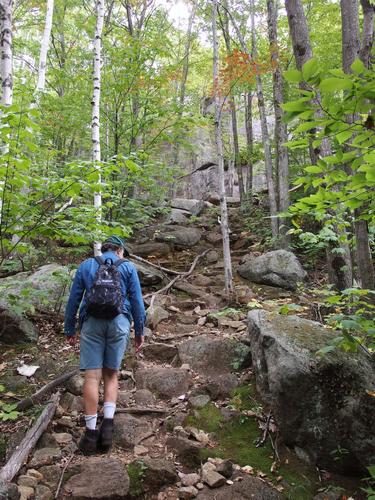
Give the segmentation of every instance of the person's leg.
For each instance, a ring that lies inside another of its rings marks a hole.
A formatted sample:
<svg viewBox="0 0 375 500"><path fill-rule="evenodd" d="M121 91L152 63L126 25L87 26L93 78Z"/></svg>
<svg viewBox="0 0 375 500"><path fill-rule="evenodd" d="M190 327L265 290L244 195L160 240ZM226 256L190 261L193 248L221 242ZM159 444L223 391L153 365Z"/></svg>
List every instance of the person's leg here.
<svg viewBox="0 0 375 500"><path fill-rule="evenodd" d="M89 369L85 371L83 391L84 405L86 422L88 423L89 419L87 417L97 417L97 410L99 398L99 386L102 376L102 369ZM96 418L93 424L92 419L91 420L91 425L87 425L88 428L95 429L96 427Z"/></svg>
<svg viewBox="0 0 375 500"><path fill-rule="evenodd" d="M100 432L100 440L102 451L108 451L112 444L113 428L113 420L116 408L118 388L118 374L125 351L128 344L130 333L130 321L124 315L120 315L113 319L108 326L106 341L106 345L103 362L104 398L104 417Z"/></svg>

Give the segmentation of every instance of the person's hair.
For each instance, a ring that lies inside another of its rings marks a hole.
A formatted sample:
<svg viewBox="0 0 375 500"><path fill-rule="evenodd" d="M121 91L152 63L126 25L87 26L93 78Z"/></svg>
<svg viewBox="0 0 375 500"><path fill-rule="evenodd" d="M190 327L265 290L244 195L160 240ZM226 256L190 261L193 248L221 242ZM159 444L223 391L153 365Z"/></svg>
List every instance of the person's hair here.
<svg viewBox="0 0 375 500"><path fill-rule="evenodd" d="M101 250L103 253L109 251L115 251L115 252L122 248L121 246L115 245L111 243L104 243L102 246Z"/></svg>

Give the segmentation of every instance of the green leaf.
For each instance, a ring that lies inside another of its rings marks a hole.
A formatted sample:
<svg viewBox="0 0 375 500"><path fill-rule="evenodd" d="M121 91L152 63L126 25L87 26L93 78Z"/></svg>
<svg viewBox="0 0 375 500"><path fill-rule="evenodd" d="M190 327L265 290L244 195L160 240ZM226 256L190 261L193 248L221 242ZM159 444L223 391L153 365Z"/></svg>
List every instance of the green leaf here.
<svg viewBox="0 0 375 500"><path fill-rule="evenodd" d="M316 165L312 165L310 166L306 166L304 170L309 173L321 173L325 170L321 167Z"/></svg>
<svg viewBox="0 0 375 500"><path fill-rule="evenodd" d="M306 102L310 99L306 98L302 98L296 101L293 101L282 104L281 106L284 111L294 112L301 111L305 111L306 109Z"/></svg>
<svg viewBox="0 0 375 500"><path fill-rule="evenodd" d="M302 73L304 80L308 81L309 80L319 71L319 67L318 63L315 59L311 59L305 63L302 68Z"/></svg>
<svg viewBox="0 0 375 500"><path fill-rule="evenodd" d="M362 61L359 59L357 59L352 63L351 68L352 72L358 75L366 71L366 68Z"/></svg>
<svg viewBox="0 0 375 500"><path fill-rule="evenodd" d="M286 71L285 71L283 75L286 81L294 83L298 83L302 82L303 79L301 71L294 69Z"/></svg>
<svg viewBox="0 0 375 500"><path fill-rule="evenodd" d="M352 132L351 130L347 130L339 133L336 136L336 138L340 145L352 137Z"/></svg>
<svg viewBox="0 0 375 500"><path fill-rule="evenodd" d="M319 86L321 91L325 93L331 93L343 90L349 90L352 88L353 84L351 80L347 78L346 79L342 78L329 78L322 80Z"/></svg>
<svg viewBox="0 0 375 500"><path fill-rule="evenodd" d="M317 122L307 122L299 125L294 131L296 133L298 133L308 131L317 127L320 124Z"/></svg>

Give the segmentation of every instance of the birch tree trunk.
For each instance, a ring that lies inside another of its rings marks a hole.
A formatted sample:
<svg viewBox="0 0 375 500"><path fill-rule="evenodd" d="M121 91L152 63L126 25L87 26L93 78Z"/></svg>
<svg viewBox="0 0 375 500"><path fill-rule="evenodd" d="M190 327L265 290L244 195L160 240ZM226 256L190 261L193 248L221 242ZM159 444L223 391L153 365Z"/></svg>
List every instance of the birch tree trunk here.
<svg viewBox="0 0 375 500"><path fill-rule="evenodd" d="M279 212L287 212L289 205L289 170L288 153L287 148L283 145L287 140L287 126L283 119L284 114L281 106L284 101L284 87L279 58L277 30L278 6L274 0L267 0L268 24L268 32L270 45L271 59L273 70L273 96L275 115L275 130L276 168L278 183L278 208ZM289 245L287 219L285 217L279 219L279 227L280 245L286 249Z"/></svg>
<svg viewBox="0 0 375 500"><path fill-rule="evenodd" d="M246 140L247 148L247 169L246 188L246 192L247 204L250 206L252 203L253 172L253 132L252 109L252 104L253 94L250 92L244 95L245 117Z"/></svg>
<svg viewBox="0 0 375 500"><path fill-rule="evenodd" d="M225 288L227 293L233 293L233 280L229 237L228 214L225 192L224 165L223 149L221 123L221 108L218 90L219 64L219 50L216 24L217 14L217 0L212 0L212 26L213 48L213 78L214 92L215 114L215 136L218 159L219 189L221 213L221 227L223 242L224 270L225 274Z"/></svg>
<svg viewBox="0 0 375 500"><path fill-rule="evenodd" d="M262 81L256 61L258 56L257 51L255 27L255 23L254 2L251 0L250 4L251 8L251 25L252 47L251 55L254 65L255 63L256 79L256 87L262 135L262 140L264 151L264 156L266 176L268 191L270 207L272 237L276 239L279 233L278 229L277 208L277 203L276 194L273 177L273 169L271 149L267 120L267 115L265 106ZM246 49L245 43L243 43L243 48ZM241 32L237 30L239 34Z"/></svg>
<svg viewBox="0 0 375 500"><path fill-rule="evenodd" d="M101 39L104 21L104 0L97 0L96 7L97 18L96 23L96 29L93 44L93 51L94 55L93 62L93 88L92 111L92 141L93 149L92 154L94 167L99 171L99 182L101 182L100 169L101 154L100 133L100 105L101 83L101 55L102 41ZM102 203L101 192L94 193L94 206L97 212L98 221L101 219L101 213ZM94 255L100 255L101 246L101 242L94 242Z"/></svg>
<svg viewBox="0 0 375 500"><path fill-rule="evenodd" d="M369 55L372 45L368 45L373 36L369 31L363 33L362 40L365 45L361 47L359 21L358 4L357 0L341 0L342 38L342 63L344 72L348 73L351 72L351 66L355 59L360 56L365 65L369 63ZM354 229L356 240L356 261L358 269L359 279L363 288L374 289L375 285L375 279L374 270L369 242L368 230L366 221L361 218L361 211L357 208L354 212L355 219L354 222ZM364 18L363 29L364 31L369 29L366 19L366 12L364 8ZM353 122L354 116L348 116L348 123ZM367 10L368 15L371 17L371 11ZM347 170L351 173L350 166Z"/></svg>
<svg viewBox="0 0 375 500"><path fill-rule="evenodd" d="M374 28L375 6L371 4L369 0L361 0L361 4L363 13L363 24L361 42L360 54L360 58L367 68L370 68L371 64L371 52L373 44L374 36Z"/></svg>
<svg viewBox="0 0 375 500"><path fill-rule="evenodd" d="M39 67L37 87L37 92L43 92L45 88L46 72L46 66L47 56L52 26L53 13L54 7L54 0L47 0L47 6L45 26L43 37L41 43L40 54Z"/></svg>
<svg viewBox="0 0 375 500"><path fill-rule="evenodd" d="M1 66L0 72L1 76L2 88L1 104L8 106L12 105L13 99L13 64L12 41L12 24L13 0L0 0L0 12L1 34L0 44L1 58L0 64Z"/></svg>

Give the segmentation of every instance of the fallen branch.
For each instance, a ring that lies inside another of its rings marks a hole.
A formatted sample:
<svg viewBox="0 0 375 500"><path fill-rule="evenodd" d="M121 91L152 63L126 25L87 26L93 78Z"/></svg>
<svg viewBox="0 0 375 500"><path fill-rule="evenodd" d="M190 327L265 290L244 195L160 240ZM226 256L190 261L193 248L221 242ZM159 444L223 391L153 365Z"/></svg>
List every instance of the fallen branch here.
<svg viewBox="0 0 375 500"><path fill-rule="evenodd" d="M72 459L74 455L74 453L73 451L67 460L62 470L59 481L54 498L57 499L59 495L60 490L63 480L65 472Z"/></svg>
<svg viewBox="0 0 375 500"><path fill-rule="evenodd" d="M185 337L197 335L198 332L194 330L192 332L184 333L173 335L162 337L157 337L158 342L170 341L173 340Z"/></svg>
<svg viewBox="0 0 375 500"><path fill-rule="evenodd" d="M262 437L258 442L256 445L257 448L262 446L265 444L269 430L270 423L272 415L271 411L269 411L267 418L265 428Z"/></svg>
<svg viewBox="0 0 375 500"><path fill-rule="evenodd" d="M168 274L176 275L180 275L185 273L176 271L166 268L163 267L158 264L155 264L134 254L130 254L129 257L140 262L155 268Z"/></svg>
<svg viewBox="0 0 375 500"><path fill-rule="evenodd" d="M54 380L48 383L36 392L31 396L24 399L19 402L16 407L17 411L23 411L31 407L40 401L43 396L48 393L61 384L71 378L75 374L79 373L79 369L77 368L61 375Z"/></svg>
<svg viewBox="0 0 375 500"><path fill-rule="evenodd" d="M152 307L155 295L161 294L167 291L171 288L172 288L175 282L183 278L186 278L192 274L199 260L205 256L209 251L210 250L205 250L205 251L197 256L196 257L193 262L189 270L189 271L182 273L177 276L169 283L166 286L159 290L155 292L150 293L144 296L144 299L150 297L152 297L151 304L150 302L150 307Z"/></svg>
<svg viewBox="0 0 375 500"><path fill-rule="evenodd" d="M129 407L125 408L117 408L116 411L117 414L122 413L143 414L150 414L155 413L160 414L164 414L168 411L166 409L158 408L137 407Z"/></svg>
<svg viewBox="0 0 375 500"><path fill-rule="evenodd" d="M26 460L30 452L34 447L39 439L48 426L54 415L60 399L60 393L58 392L52 396L50 401L32 427L26 434L22 441L3 468L0 471L0 482L10 482L15 476Z"/></svg>

